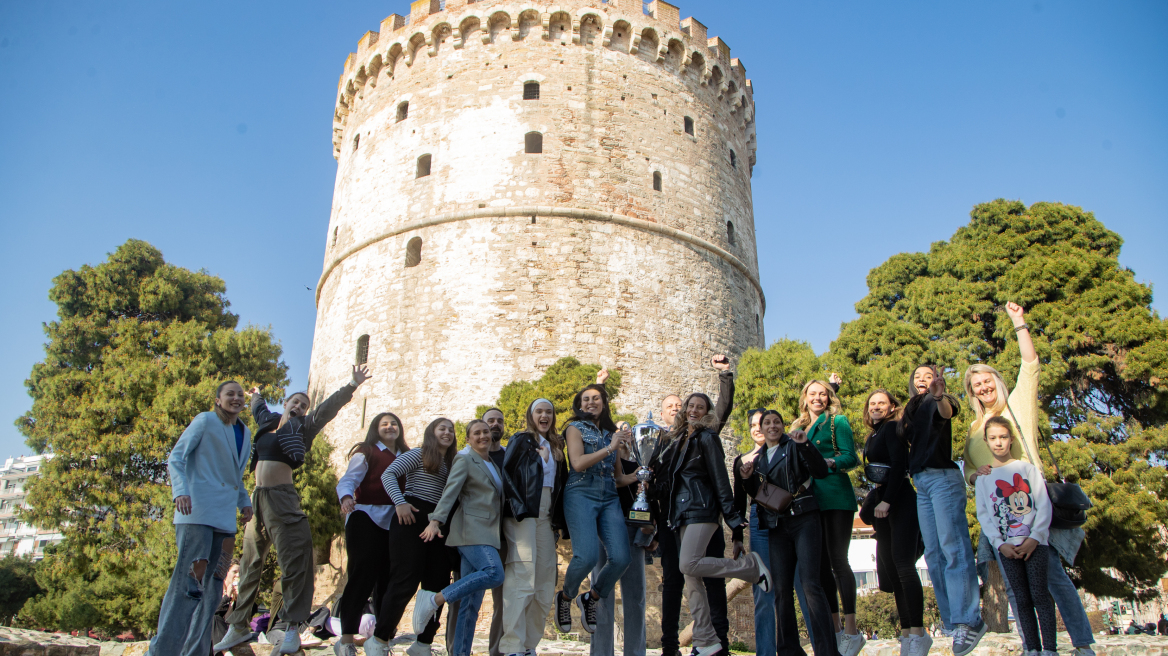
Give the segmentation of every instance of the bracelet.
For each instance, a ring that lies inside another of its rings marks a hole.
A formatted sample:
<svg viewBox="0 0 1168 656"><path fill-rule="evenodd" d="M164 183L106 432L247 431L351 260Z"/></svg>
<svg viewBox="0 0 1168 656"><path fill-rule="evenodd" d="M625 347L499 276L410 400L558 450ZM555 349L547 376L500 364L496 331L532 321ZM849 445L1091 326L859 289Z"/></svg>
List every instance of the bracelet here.
<svg viewBox="0 0 1168 656"><path fill-rule="evenodd" d="M1029 330L1030 327L1028 323L1024 323L1020 325L1015 327L1014 329L1016 333L1021 331L1024 330Z"/></svg>

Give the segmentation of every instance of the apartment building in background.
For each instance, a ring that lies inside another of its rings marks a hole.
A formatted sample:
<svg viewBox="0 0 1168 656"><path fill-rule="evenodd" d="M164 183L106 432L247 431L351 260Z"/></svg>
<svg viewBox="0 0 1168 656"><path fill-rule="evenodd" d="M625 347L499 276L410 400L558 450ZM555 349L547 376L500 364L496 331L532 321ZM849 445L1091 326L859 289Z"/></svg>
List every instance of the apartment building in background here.
<svg viewBox="0 0 1168 656"><path fill-rule="evenodd" d="M42 530L18 519L17 512L20 508L26 507L26 491L32 478L40 475L40 470L44 463L52 455L38 455L34 456L8 457L0 469L0 557L11 555L22 556L31 555L34 560L43 559L45 547L61 541L63 537L61 533L54 530Z"/></svg>

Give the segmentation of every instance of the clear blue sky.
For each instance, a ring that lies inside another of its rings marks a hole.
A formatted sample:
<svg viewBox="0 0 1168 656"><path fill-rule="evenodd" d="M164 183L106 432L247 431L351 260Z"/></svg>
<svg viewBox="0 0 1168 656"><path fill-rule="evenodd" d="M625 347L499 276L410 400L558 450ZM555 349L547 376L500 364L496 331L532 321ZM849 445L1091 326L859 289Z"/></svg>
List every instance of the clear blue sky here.
<svg viewBox="0 0 1168 656"><path fill-rule="evenodd" d="M924 250L966 222L972 205L997 198L1065 202L1086 208L1127 240L1120 260L1148 284L1168 282L1168 3L1153 1L830 2L683 0L680 7L728 42L754 82L759 148L753 183L768 338L797 337L824 351L866 292L866 273L896 252ZM390 13L408 13L407 1L63 2L0 2L0 293L0 458L29 451L12 422L31 405L22 382L43 354L41 324L56 316L47 294L52 278L65 269L100 261L129 237L150 241L173 263L221 276L241 322L271 326L284 348L294 387L304 388L314 322L313 288L321 271L336 164L331 155L331 121L338 74L359 37Z"/></svg>

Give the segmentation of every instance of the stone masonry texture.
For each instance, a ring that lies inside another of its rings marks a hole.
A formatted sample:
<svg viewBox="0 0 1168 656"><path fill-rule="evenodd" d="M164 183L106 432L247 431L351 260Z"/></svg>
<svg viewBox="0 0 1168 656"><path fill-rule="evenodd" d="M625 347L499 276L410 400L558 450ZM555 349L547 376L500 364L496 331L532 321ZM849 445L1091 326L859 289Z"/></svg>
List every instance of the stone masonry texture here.
<svg viewBox="0 0 1168 656"><path fill-rule="evenodd" d="M716 392L716 373L707 362L717 352L735 359L747 348L763 346L764 297L759 286L751 187L756 145L752 91L743 66L705 26L664 2L569 0L547 5L481 0L420 0L405 17L395 14L361 37L340 78L333 125L333 146L338 166L322 276L317 287L317 315L310 373L310 394L316 402L347 381L362 336L368 336L368 362L374 377L328 428L338 466L373 414L388 410L401 416L410 444L419 446L423 427L437 415L464 421L512 380L532 380L563 355L621 370L624 380L617 408L644 417L667 393ZM529 133L542 135L542 153L524 152Z"/></svg>

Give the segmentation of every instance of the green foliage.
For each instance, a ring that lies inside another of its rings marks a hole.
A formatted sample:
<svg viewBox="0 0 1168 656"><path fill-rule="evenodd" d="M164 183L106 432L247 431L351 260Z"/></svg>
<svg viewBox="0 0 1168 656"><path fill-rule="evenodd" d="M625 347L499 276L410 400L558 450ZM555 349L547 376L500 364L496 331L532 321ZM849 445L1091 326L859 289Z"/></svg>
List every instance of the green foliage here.
<svg viewBox="0 0 1168 656"><path fill-rule="evenodd" d="M916 364L928 362L943 366L950 391L962 396L961 375L970 363L986 363L998 369L1012 387L1021 358L1012 325L1001 307L1009 300L1023 305L1041 363L1040 404L1057 439L1053 449L1069 479L1078 480L1096 504L1085 527L1088 535L1071 574L1092 594L1148 600L1165 568L1168 546L1158 528L1168 522L1168 475L1162 465L1168 454L1168 328L1151 308L1152 291L1117 261L1122 240L1087 211L1056 203L1037 203L1029 207L1015 201L998 200L974 207L969 225L959 228L950 241L933 243L928 253L898 254L868 274L869 294L855 306L860 317L846 324L822 361L845 377L841 395L850 415L857 414L869 390L883 386L905 400L909 375ZM965 407L955 421L953 455L961 457L972 412ZM1054 480L1054 467L1047 461L1047 480Z"/></svg>
<svg viewBox="0 0 1168 656"><path fill-rule="evenodd" d="M171 502L166 460L177 438L195 415L211 409L215 389L221 381L235 379L246 388L256 384L279 396L287 382L286 369L270 330L251 327L237 330L238 317L230 313L223 280L203 272L194 272L165 263L159 251L143 241L129 240L101 264L68 271L56 277L49 296L58 306L58 320L46 325L45 361L35 364L26 385L33 400L32 409L16 422L34 450L54 453L30 487L28 501L32 509L22 513L22 520L65 533L64 542L49 553L37 571L37 583L46 591L27 606L25 614L42 626L63 630L97 628L110 635L131 629L141 634L153 628L175 557Z"/></svg>
<svg viewBox="0 0 1168 656"><path fill-rule="evenodd" d="M730 424L734 433L745 437L740 446L744 453L753 448L753 443L748 438L747 412L752 409L765 408L779 410L788 425L798 416L798 401L803 385L809 380L826 378L827 373L809 343L784 338L774 342L765 350L750 348L741 357L738 367L733 411Z"/></svg>
<svg viewBox="0 0 1168 656"><path fill-rule="evenodd" d="M31 557L18 557L11 554L0 559L0 625L10 625L28 599L32 598L42 591L35 581L36 564L32 561Z"/></svg>
<svg viewBox="0 0 1168 656"><path fill-rule="evenodd" d="M602 366L594 364L583 364L573 357L564 357L553 363L537 381L513 381L502 388L494 405L503 412L508 435L526 430L525 414L530 403L541 397L550 400L557 409L556 427L563 426L572 416L572 400L579 390L595 382L597 374ZM615 413L615 401L619 395L622 380L620 372L612 370L604 388L614 406L611 411L614 421L628 421L631 425L637 422L635 415ZM478 418L492 406L484 405L476 407L475 413ZM465 443L464 431L460 426L458 435L461 445Z"/></svg>

